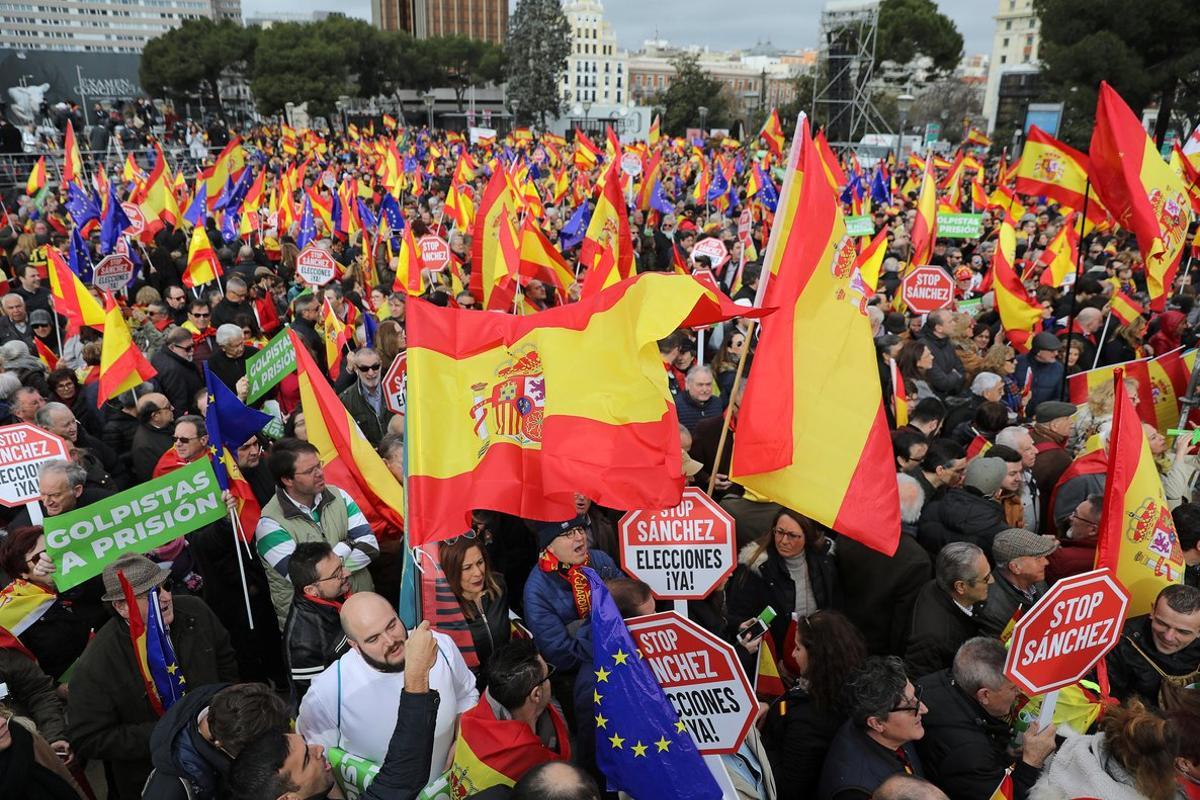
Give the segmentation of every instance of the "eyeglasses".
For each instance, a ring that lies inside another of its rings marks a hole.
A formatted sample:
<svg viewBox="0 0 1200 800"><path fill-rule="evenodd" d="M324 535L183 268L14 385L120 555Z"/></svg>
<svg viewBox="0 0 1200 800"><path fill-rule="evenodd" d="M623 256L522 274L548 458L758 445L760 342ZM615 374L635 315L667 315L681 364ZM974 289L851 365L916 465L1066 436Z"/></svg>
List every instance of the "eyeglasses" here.
<svg viewBox="0 0 1200 800"><path fill-rule="evenodd" d="M1093 528L1098 527L1099 521L1097 520L1090 520L1073 513L1070 518L1088 527L1092 527Z"/></svg>
<svg viewBox="0 0 1200 800"><path fill-rule="evenodd" d="M359 365L357 369L361 372L373 372L381 370L381 363L374 363L376 364L364 365Z"/></svg>
<svg viewBox="0 0 1200 800"><path fill-rule="evenodd" d="M451 537L443 540L446 545L451 545L457 542L461 539L471 540L475 540L478 535L474 529L458 536Z"/></svg>
<svg viewBox="0 0 1200 800"><path fill-rule="evenodd" d="M558 535L559 537L568 538L572 538L580 536L586 536L587 530L582 527L574 527Z"/></svg>
<svg viewBox="0 0 1200 800"><path fill-rule="evenodd" d="M317 579L314 583L321 583L333 580L343 580L347 574L347 571L344 564L340 564L333 574L327 577Z"/></svg>
<svg viewBox="0 0 1200 800"><path fill-rule="evenodd" d="M194 343L190 343L185 345L180 345L178 344L173 346L182 351L187 352L192 352L196 349Z"/></svg>
<svg viewBox="0 0 1200 800"><path fill-rule="evenodd" d="M921 698L922 696L922 687L919 685L914 685L914 692L911 705L903 704L898 704L889 709L889 713L896 712L910 712L915 716L919 715L922 704Z"/></svg>
<svg viewBox="0 0 1200 800"><path fill-rule="evenodd" d="M802 533L796 533L776 527L771 530L772 535L780 537L788 541L792 541L803 540L806 536Z"/></svg>
<svg viewBox="0 0 1200 800"><path fill-rule="evenodd" d="M557 673L557 668L552 664L547 664L547 670L546 675L532 684L525 693L528 694L545 682L551 679L552 676Z"/></svg>
<svg viewBox="0 0 1200 800"><path fill-rule="evenodd" d="M204 313L190 312L190 316L198 318L208 318L212 315L209 313Z"/></svg>
<svg viewBox="0 0 1200 800"><path fill-rule="evenodd" d="M174 442L179 443L186 444L201 437L198 436L188 437L184 436L173 436L172 438Z"/></svg>
<svg viewBox="0 0 1200 800"><path fill-rule="evenodd" d="M993 573L990 571L983 576L966 581L970 585L975 585L981 583L987 584L993 582Z"/></svg>

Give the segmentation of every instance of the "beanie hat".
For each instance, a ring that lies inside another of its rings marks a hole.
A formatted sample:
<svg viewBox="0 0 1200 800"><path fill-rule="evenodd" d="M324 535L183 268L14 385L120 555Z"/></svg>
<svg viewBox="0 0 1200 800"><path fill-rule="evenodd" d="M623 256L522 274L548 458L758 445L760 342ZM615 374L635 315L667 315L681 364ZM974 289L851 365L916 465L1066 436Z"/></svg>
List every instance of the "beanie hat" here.
<svg viewBox="0 0 1200 800"><path fill-rule="evenodd" d="M964 485L975 489L985 496L991 496L999 489L1007 471L1007 465L1001 458L979 457L971 461L967 467L964 479Z"/></svg>

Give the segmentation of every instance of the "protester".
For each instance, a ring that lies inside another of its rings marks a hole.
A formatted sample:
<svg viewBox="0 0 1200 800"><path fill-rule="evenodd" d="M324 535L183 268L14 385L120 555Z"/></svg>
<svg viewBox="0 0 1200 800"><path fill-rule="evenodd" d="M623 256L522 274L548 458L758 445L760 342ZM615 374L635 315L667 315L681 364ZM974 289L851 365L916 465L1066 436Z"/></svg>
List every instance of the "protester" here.
<svg viewBox="0 0 1200 800"><path fill-rule="evenodd" d="M694 431L698 423L706 417L719 416L723 409L721 399L714 394L714 380L712 371L709 367L698 365L688 370L685 381L684 390L676 395L676 407L680 423L690 431Z"/></svg>
<svg viewBox="0 0 1200 800"><path fill-rule="evenodd" d="M1119 643L1105 656L1112 696L1123 701L1135 697L1154 708L1160 704L1161 688L1164 679L1183 687L1196 682L1200 675L1200 590L1184 585L1172 585L1160 591L1149 614L1134 616L1127 619Z"/></svg>
<svg viewBox="0 0 1200 800"><path fill-rule="evenodd" d="M1058 536L1058 547L1049 554L1049 562L1045 571L1047 583L1053 584L1057 580L1090 571L1094 567L1096 546L1098 541L1100 517L1103 509L1103 495L1092 495L1079 504L1069 518L1067 528Z"/></svg>
<svg viewBox="0 0 1200 800"><path fill-rule="evenodd" d="M174 444L173 434L174 428L174 408L167 395L155 392L141 395L138 401L138 428L133 439L131 463L132 477L135 482L140 483L149 479L163 454L170 450Z"/></svg>
<svg viewBox="0 0 1200 800"><path fill-rule="evenodd" d="M356 350L352 358L352 365L357 376L356 380L340 394L340 399L372 446L378 447L388 428L388 424L395 415L386 405L382 386L383 371L387 369L379 354L374 349L364 347Z"/></svg>
<svg viewBox="0 0 1200 800"><path fill-rule="evenodd" d="M976 545L965 542L947 544L937 555L934 567L934 578L918 593L913 610L911 631L904 656L911 674L919 678L950 666L955 654L963 642L979 633L980 625L977 612L988 598L995 579L984 552Z"/></svg>
<svg viewBox="0 0 1200 800"><path fill-rule="evenodd" d="M166 397L166 405L185 412L192 410L192 398L204 385L203 377L198 370L195 358L196 346L193 333L184 328L174 328L167 332L163 346L151 359L151 365L157 370L154 382L159 391Z"/></svg>
<svg viewBox="0 0 1200 800"><path fill-rule="evenodd" d="M988 552L995 536L1007 526L1003 510L997 499L1008 471L1005 462L999 458L982 457L972 460L965 469L962 487L950 486L941 498L936 498L923 509L918 528L918 541L932 554L937 554L947 543L964 541L974 543Z"/></svg>
<svg viewBox="0 0 1200 800"><path fill-rule="evenodd" d="M446 581L466 620L470 638L470 645L480 690L486 685L490 671L488 667L493 652L510 640L512 629L509 617L509 600L504 577L493 570L487 550L473 531L454 540L441 543L438 556Z"/></svg>
<svg viewBox="0 0 1200 800"><path fill-rule="evenodd" d="M294 703L299 704L313 679L345 653L348 643L341 626L340 611L350 589L350 575L341 559L327 542L315 541L298 544L288 563L288 575L296 594L288 613L283 632L284 651Z"/></svg>
<svg viewBox="0 0 1200 800"><path fill-rule="evenodd" d="M1045 574L1050 555L1058 548L1056 538L1049 536L1040 536L1022 528L1011 528L997 534L992 544L993 581L988 591L987 601L977 616L982 632L996 637L1013 621L1018 613L1026 611L1044 595L1048 589Z"/></svg>
<svg viewBox="0 0 1200 800"><path fill-rule="evenodd" d="M931 441L919 468L911 468L906 472L920 483L924 493L924 503L927 504L944 494L946 489L961 485L967 467L966 450L951 439L939 438Z"/></svg>

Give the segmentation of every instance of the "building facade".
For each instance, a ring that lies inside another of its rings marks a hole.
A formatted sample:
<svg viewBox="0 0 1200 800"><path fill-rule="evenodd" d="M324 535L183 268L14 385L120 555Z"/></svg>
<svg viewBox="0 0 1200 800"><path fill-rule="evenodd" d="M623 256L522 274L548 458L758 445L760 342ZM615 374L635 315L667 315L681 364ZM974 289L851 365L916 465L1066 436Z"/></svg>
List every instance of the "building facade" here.
<svg viewBox="0 0 1200 800"><path fill-rule="evenodd" d="M0 49L139 54L148 40L181 25L184 20L203 18L241 20L241 0L84 0L80 2L28 2L0 0Z"/></svg>
<svg viewBox="0 0 1200 800"><path fill-rule="evenodd" d="M625 104L629 99L628 55L618 48L616 37L609 22L605 21L603 5L599 0L567 0L562 7L571 29L571 47L567 69L560 82L560 93L568 103L614 105Z"/></svg>
<svg viewBox="0 0 1200 800"><path fill-rule="evenodd" d="M983 112L988 121L989 132L996 127L1003 77L1007 73L1018 73L1025 74L1037 71L1040 39L1040 21L1034 9L1032 0L999 0L991 57L988 65L987 84L985 91Z"/></svg>
<svg viewBox="0 0 1200 800"><path fill-rule="evenodd" d="M458 35L502 45L506 40L508 21L508 6L506 0L372 0L372 24L384 30L403 30L420 39Z"/></svg>

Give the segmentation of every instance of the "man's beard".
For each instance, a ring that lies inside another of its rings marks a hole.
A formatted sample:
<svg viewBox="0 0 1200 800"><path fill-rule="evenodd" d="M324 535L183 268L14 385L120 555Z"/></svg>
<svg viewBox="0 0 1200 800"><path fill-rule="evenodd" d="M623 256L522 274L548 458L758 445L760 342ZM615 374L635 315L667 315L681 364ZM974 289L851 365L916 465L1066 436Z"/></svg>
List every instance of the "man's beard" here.
<svg viewBox="0 0 1200 800"><path fill-rule="evenodd" d="M405 664L403 660L398 664L393 665L383 661L378 661L364 652L360 651L360 655L368 665L377 671L390 674L403 673Z"/></svg>

